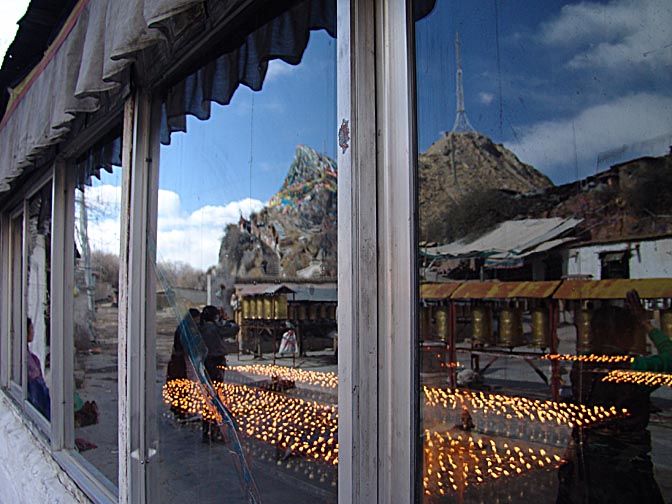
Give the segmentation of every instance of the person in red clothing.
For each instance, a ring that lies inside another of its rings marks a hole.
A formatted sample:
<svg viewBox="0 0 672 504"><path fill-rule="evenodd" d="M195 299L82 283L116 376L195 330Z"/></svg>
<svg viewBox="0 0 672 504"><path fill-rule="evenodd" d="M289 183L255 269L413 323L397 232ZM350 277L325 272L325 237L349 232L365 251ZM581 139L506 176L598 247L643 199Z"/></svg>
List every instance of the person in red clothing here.
<svg viewBox="0 0 672 504"><path fill-rule="evenodd" d="M616 383L602 380L611 370L620 369L667 372L672 370L672 341L663 333L652 325L636 291L629 291L627 295L625 307L605 306L595 311L591 320L591 334L594 354L607 355L628 355L638 335L645 331L657 349L657 355L635 357L631 362L625 361L610 364L580 361L573 366L571 373L573 400L590 407L596 406L615 407L619 411L626 409L628 413L590 428L576 427L572 433L573 440L568 450L565 462L559 471L558 503L628 503L637 501L662 504L663 499L653 474L653 467L650 456L651 442L648 426L650 409L650 395L656 388L632 383Z"/></svg>

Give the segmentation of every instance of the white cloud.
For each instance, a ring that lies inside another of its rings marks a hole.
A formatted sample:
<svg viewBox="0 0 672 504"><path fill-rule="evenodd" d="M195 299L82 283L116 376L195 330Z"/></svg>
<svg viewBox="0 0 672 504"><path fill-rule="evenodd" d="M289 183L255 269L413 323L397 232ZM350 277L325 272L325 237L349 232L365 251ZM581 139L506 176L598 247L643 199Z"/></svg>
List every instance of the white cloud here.
<svg viewBox="0 0 672 504"><path fill-rule="evenodd" d="M300 67L297 65L291 65L279 59L276 59L269 61L266 75L265 82L270 82L292 73Z"/></svg>
<svg viewBox="0 0 672 504"><path fill-rule="evenodd" d="M206 205L189 214L183 211L179 195L173 191L159 190L159 207L157 241L157 253L160 261L170 261L187 263L196 268L204 270L213 265L217 264L221 237L223 236L225 227L229 224L238 222L240 215L248 217L251 212L257 211L264 207L264 203L258 200L247 198L220 206Z"/></svg>
<svg viewBox="0 0 672 504"><path fill-rule="evenodd" d="M672 64L672 4L667 0L616 0L606 4L586 2L564 6L557 17L550 22L542 24L539 36L542 42L550 45L577 48L576 54L568 61L567 66L575 69L601 67L620 70L624 64L641 63L653 67Z"/></svg>
<svg viewBox="0 0 672 504"><path fill-rule="evenodd" d="M493 101L495 96L491 93L485 92L480 92L478 96L481 103L485 105L490 105Z"/></svg>
<svg viewBox="0 0 672 504"><path fill-rule="evenodd" d="M240 215L248 217L251 212L259 211L265 204L259 200L247 198L222 206L206 205L190 213L184 211L180 195L172 191L159 190L157 232L157 256L159 261L181 262L203 270L217 263L221 238L227 225L238 222ZM89 239L92 249L118 254L120 243L120 227L119 214L120 188L108 184L95 187L87 187L86 198L89 220Z"/></svg>
<svg viewBox="0 0 672 504"><path fill-rule="evenodd" d="M588 108L573 118L541 122L518 131L519 142L506 142L506 146L524 162L533 166L557 181L566 181L574 178L574 173L561 173L562 167L574 166L574 158L577 157L581 177L594 173L597 157L600 153L620 147L634 144L672 133L672 98L644 93L640 93Z"/></svg>

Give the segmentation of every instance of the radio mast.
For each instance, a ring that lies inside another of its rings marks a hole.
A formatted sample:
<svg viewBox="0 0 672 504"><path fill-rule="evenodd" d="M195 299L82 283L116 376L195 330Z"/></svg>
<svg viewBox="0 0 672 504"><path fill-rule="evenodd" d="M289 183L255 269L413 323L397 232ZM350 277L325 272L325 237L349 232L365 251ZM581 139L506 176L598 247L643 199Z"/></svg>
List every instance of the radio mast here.
<svg viewBox="0 0 672 504"><path fill-rule="evenodd" d="M463 84L462 81L463 73L461 63L460 47L459 32L456 32L455 42L457 70L456 81L456 115L454 124L451 133L475 132L467 117L465 109L464 100Z"/></svg>

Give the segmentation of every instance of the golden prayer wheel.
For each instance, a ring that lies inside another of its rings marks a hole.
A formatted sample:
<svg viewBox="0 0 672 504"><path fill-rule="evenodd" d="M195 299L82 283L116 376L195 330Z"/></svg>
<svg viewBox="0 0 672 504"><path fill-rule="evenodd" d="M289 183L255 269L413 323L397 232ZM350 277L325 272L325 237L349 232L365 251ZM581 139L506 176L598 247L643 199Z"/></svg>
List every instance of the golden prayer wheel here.
<svg viewBox="0 0 672 504"><path fill-rule="evenodd" d="M273 301L274 301L274 317L277 321L277 319L286 319L288 314L287 297L283 294L282 294L275 297Z"/></svg>
<svg viewBox="0 0 672 504"><path fill-rule="evenodd" d="M328 317L328 306L325 302L320 305L319 312L319 318L323 320L327 319Z"/></svg>
<svg viewBox="0 0 672 504"><path fill-rule="evenodd" d="M290 320L296 320L297 316L297 307L296 305L292 303L293 304L288 304L287 309L287 318Z"/></svg>
<svg viewBox="0 0 672 504"><path fill-rule="evenodd" d="M531 314L531 324L532 342L533 346L540 348L548 348L550 345L550 337L548 327L548 309L539 307L533 310Z"/></svg>
<svg viewBox="0 0 672 504"><path fill-rule="evenodd" d="M317 303L312 303L309 307L309 319L312 320L317 320L319 317L319 304Z"/></svg>
<svg viewBox="0 0 672 504"><path fill-rule="evenodd" d="M431 324L432 306L422 306L420 309L420 318L419 322L420 340L427 341L432 339L431 330Z"/></svg>
<svg viewBox="0 0 672 504"><path fill-rule="evenodd" d="M337 305L335 304L330 304L329 307L328 318L332 320L336 320L337 316Z"/></svg>
<svg viewBox="0 0 672 504"><path fill-rule="evenodd" d="M499 339L498 343L502 346L513 347L521 345L523 341L522 319L520 310L516 308L505 308L500 311L499 322Z"/></svg>
<svg viewBox="0 0 672 504"><path fill-rule="evenodd" d="M488 306L475 306L472 311L472 338L474 343L483 344L493 342L492 323L492 309Z"/></svg>
<svg viewBox="0 0 672 504"><path fill-rule="evenodd" d="M258 297L255 299L256 305L256 319L263 319L264 317L264 300L262 297Z"/></svg>
<svg viewBox="0 0 672 504"><path fill-rule="evenodd" d="M660 322L661 330L670 338L672 338L672 308L667 310L661 311L660 318Z"/></svg>
<svg viewBox="0 0 672 504"><path fill-rule="evenodd" d="M445 342L448 338L449 332L449 306L441 306L436 309L437 334L438 340Z"/></svg>
<svg viewBox="0 0 672 504"><path fill-rule="evenodd" d="M297 318L300 320L306 320L307 318L307 308L305 304L299 304L297 308Z"/></svg>
<svg viewBox="0 0 672 504"><path fill-rule="evenodd" d="M579 309L576 315L577 319L575 322L577 329L577 353L591 352L592 348L591 326L592 310L588 309Z"/></svg>
<svg viewBox="0 0 672 504"><path fill-rule="evenodd" d="M262 318L267 320L273 318L273 298L267 296L263 298L262 297L263 307L263 314Z"/></svg>
<svg viewBox="0 0 672 504"><path fill-rule="evenodd" d="M252 318L251 313L251 303L249 298L246 297L242 299L242 318L244 319L248 319Z"/></svg>

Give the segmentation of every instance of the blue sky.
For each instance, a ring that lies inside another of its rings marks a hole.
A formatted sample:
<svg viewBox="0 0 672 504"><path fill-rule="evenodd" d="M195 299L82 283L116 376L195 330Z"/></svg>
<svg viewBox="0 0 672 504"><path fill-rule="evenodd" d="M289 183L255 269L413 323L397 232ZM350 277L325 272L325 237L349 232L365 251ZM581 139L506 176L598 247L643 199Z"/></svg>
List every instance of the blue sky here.
<svg viewBox="0 0 672 504"><path fill-rule="evenodd" d="M254 93L244 85L238 88L230 104L224 107L213 103L211 117L207 122L188 117L187 133L174 133L171 138L171 146L161 146L158 239L158 253L163 259L183 261L204 269L216 263L220 240L227 224L238 221L240 215L247 217L251 212L260 210L280 188L292 162L297 145L304 144L335 158L336 136L336 41L323 31L311 32L310 41L301 63L295 66L276 60L271 62L262 90Z"/></svg>
<svg viewBox="0 0 672 504"><path fill-rule="evenodd" d="M161 188L193 195L183 201L186 210L192 211L204 204L221 204L246 197L265 202L279 190L291 163L297 145L304 144L335 157L336 135L336 61L335 40L323 31L311 32L310 42L300 65L293 66L277 60L272 61L261 92L254 92L242 85L238 88L230 105L223 107L213 103L211 120L201 121L189 116L186 134L178 133L171 136L171 145L161 147Z"/></svg>
<svg viewBox="0 0 672 504"><path fill-rule="evenodd" d="M551 0L535 2L493 0L488 2L459 2L439 1L431 15L417 23L419 150L423 151L439 137L439 131L451 130L455 116L455 31L460 34L466 112L473 127L498 143L503 143L522 159L549 176L557 184L595 174L599 154L624 146L629 147L621 157L598 167L603 170L610 164L643 154L665 154L672 138L672 3L667 0L618 0L607 2L566 2Z"/></svg>
<svg viewBox="0 0 672 504"><path fill-rule="evenodd" d="M424 151L444 131L451 130L455 116L455 31L460 33L466 109L471 125L559 183L586 177L617 162L641 155L664 155L672 141L672 3L668 0L557 1L490 0L477 2L438 0L434 12L416 24L419 151ZM303 143L335 157L338 122L336 115L336 41L323 32L314 32L300 66L272 61L262 92L254 93L241 85L228 107L213 105L212 119L204 122L189 118L187 134L173 134L171 146L161 148L158 250L163 259L183 261L204 268L216 263L219 240L227 223L262 207L281 185L291 163L296 145ZM622 151L598 165L598 155L618 149ZM9 38L10 27L0 25L0 42ZM101 195L115 192L97 188Z"/></svg>

